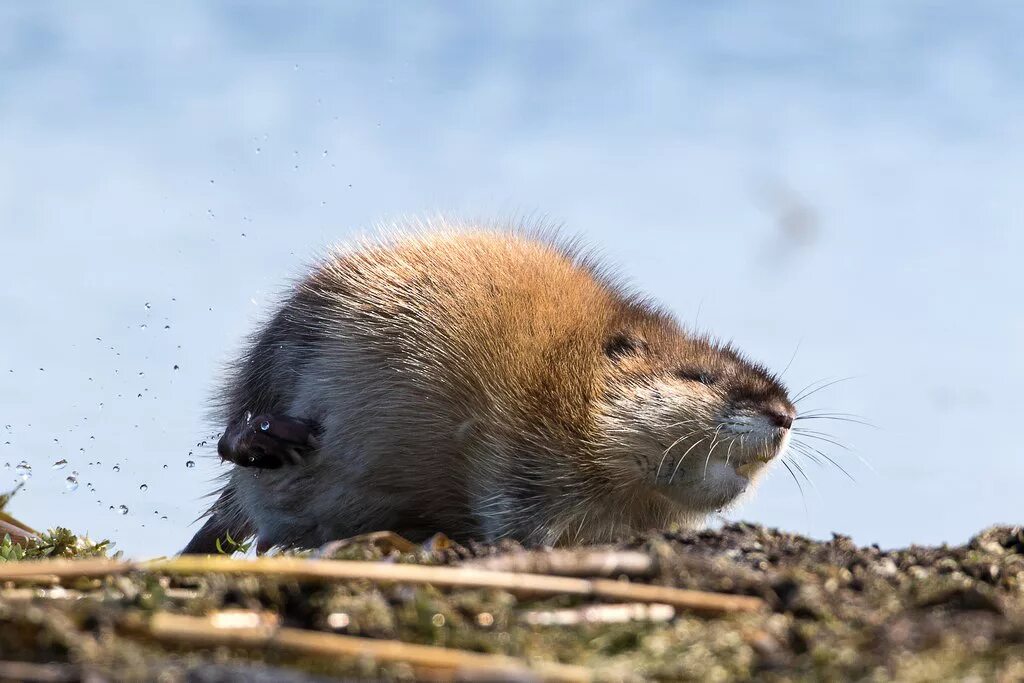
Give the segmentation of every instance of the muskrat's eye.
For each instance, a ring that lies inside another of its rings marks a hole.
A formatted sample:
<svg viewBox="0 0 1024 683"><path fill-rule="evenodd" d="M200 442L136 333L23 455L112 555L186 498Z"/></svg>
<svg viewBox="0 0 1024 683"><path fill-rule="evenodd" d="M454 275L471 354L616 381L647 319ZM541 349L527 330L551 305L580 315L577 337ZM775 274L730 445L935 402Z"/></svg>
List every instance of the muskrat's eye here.
<svg viewBox="0 0 1024 683"><path fill-rule="evenodd" d="M681 379L689 381L698 382L707 385L712 385L718 380L714 375L704 371L700 371L684 368L674 371L675 376Z"/></svg>
<svg viewBox="0 0 1024 683"><path fill-rule="evenodd" d="M618 334L611 337L605 342L604 349L605 355L613 359L617 359L627 355L635 354L644 350L646 345L642 340L635 339L623 334Z"/></svg>

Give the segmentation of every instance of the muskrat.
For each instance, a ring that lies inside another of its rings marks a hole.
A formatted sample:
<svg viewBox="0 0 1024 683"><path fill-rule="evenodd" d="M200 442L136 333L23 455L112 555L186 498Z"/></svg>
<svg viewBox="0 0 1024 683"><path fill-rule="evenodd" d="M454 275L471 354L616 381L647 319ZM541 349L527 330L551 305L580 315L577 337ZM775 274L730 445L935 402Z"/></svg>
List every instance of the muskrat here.
<svg viewBox="0 0 1024 683"><path fill-rule="evenodd" d="M606 541L634 531L696 524L736 499L787 446L796 411L780 379L730 346L685 330L669 313L623 286L586 250L540 232L445 228L401 234L334 251L297 285L233 367L219 397L218 419L226 426L217 450L233 466L207 521L183 552L213 552L216 539L230 532L235 539L258 537L258 547L310 547L369 531L392 530L414 541L441 531L457 541L510 538L529 545Z"/></svg>

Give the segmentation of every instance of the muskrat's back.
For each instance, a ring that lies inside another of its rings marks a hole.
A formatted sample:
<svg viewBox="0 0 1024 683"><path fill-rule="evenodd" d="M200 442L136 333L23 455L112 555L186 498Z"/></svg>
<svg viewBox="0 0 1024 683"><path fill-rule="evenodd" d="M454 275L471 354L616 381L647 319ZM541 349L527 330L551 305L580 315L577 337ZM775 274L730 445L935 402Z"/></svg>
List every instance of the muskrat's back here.
<svg viewBox="0 0 1024 683"><path fill-rule="evenodd" d="M471 512L470 496L487 497L487 491L472 490L468 478L486 479L487 461L508 448L503 439L550 421L550 437L568 440L587 428L586 395L577 385L589 373L575 347L585 343L580 334L592 327L595 345L608 321L612 293L579 260L548 244L508 233L450 233L403 237L392 243L333 253L297 289L271 322L258 334L226 386L222 419L228 423L246 414L277 413L306 416L322 425L316 460L296 469L234 470L228 486L233 493L227 511L242 526L258 528L262 544L312 545L365 530L394 529L414 538L442 529L458 537L484 532ZM574 388L564 392L551 371L564 373Z"/></svg>

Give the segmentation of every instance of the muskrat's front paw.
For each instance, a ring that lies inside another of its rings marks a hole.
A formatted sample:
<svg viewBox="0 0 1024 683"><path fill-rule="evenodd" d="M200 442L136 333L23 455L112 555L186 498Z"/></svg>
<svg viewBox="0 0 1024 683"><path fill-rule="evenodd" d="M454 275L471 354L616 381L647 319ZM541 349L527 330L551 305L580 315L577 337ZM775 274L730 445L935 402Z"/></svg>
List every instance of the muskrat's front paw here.
<svg viewBox="0 0 1024 683"><path fill-rule="evenodd" d="M316 434L318 430L315 424L310 421L278 415L264 414L253 417L247 414L245 418L228 427L218 444L218 452L222 459L230 461L240 466L264 469L276 469L286 465L300 465L318 445Z"/></svg>

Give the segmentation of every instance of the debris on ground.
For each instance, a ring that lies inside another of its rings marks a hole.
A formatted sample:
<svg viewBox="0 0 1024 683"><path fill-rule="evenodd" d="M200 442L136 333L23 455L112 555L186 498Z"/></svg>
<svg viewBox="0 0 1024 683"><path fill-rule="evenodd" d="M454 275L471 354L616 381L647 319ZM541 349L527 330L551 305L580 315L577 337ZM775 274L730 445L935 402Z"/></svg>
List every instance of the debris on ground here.
<svg viewBox="0 0 1024 683"><path fill-rule="evenodd" d="M65 530L35 536L20 557L9 538L0 565L0 680L322 681L335 679L585 681L869 680L930 681L943 679L1024 680L1024 528L993 527L957 547L911 547L900 551L858 546L842 535L823 542L753 525L734 524L715 530L649 534L615 545L555 550L526 550L513 543L461 546L439 536L419 546L386 532L333 543L317 551L250 558L220 555L137 562L102 557L107 545L82 542Z"/></svg>

